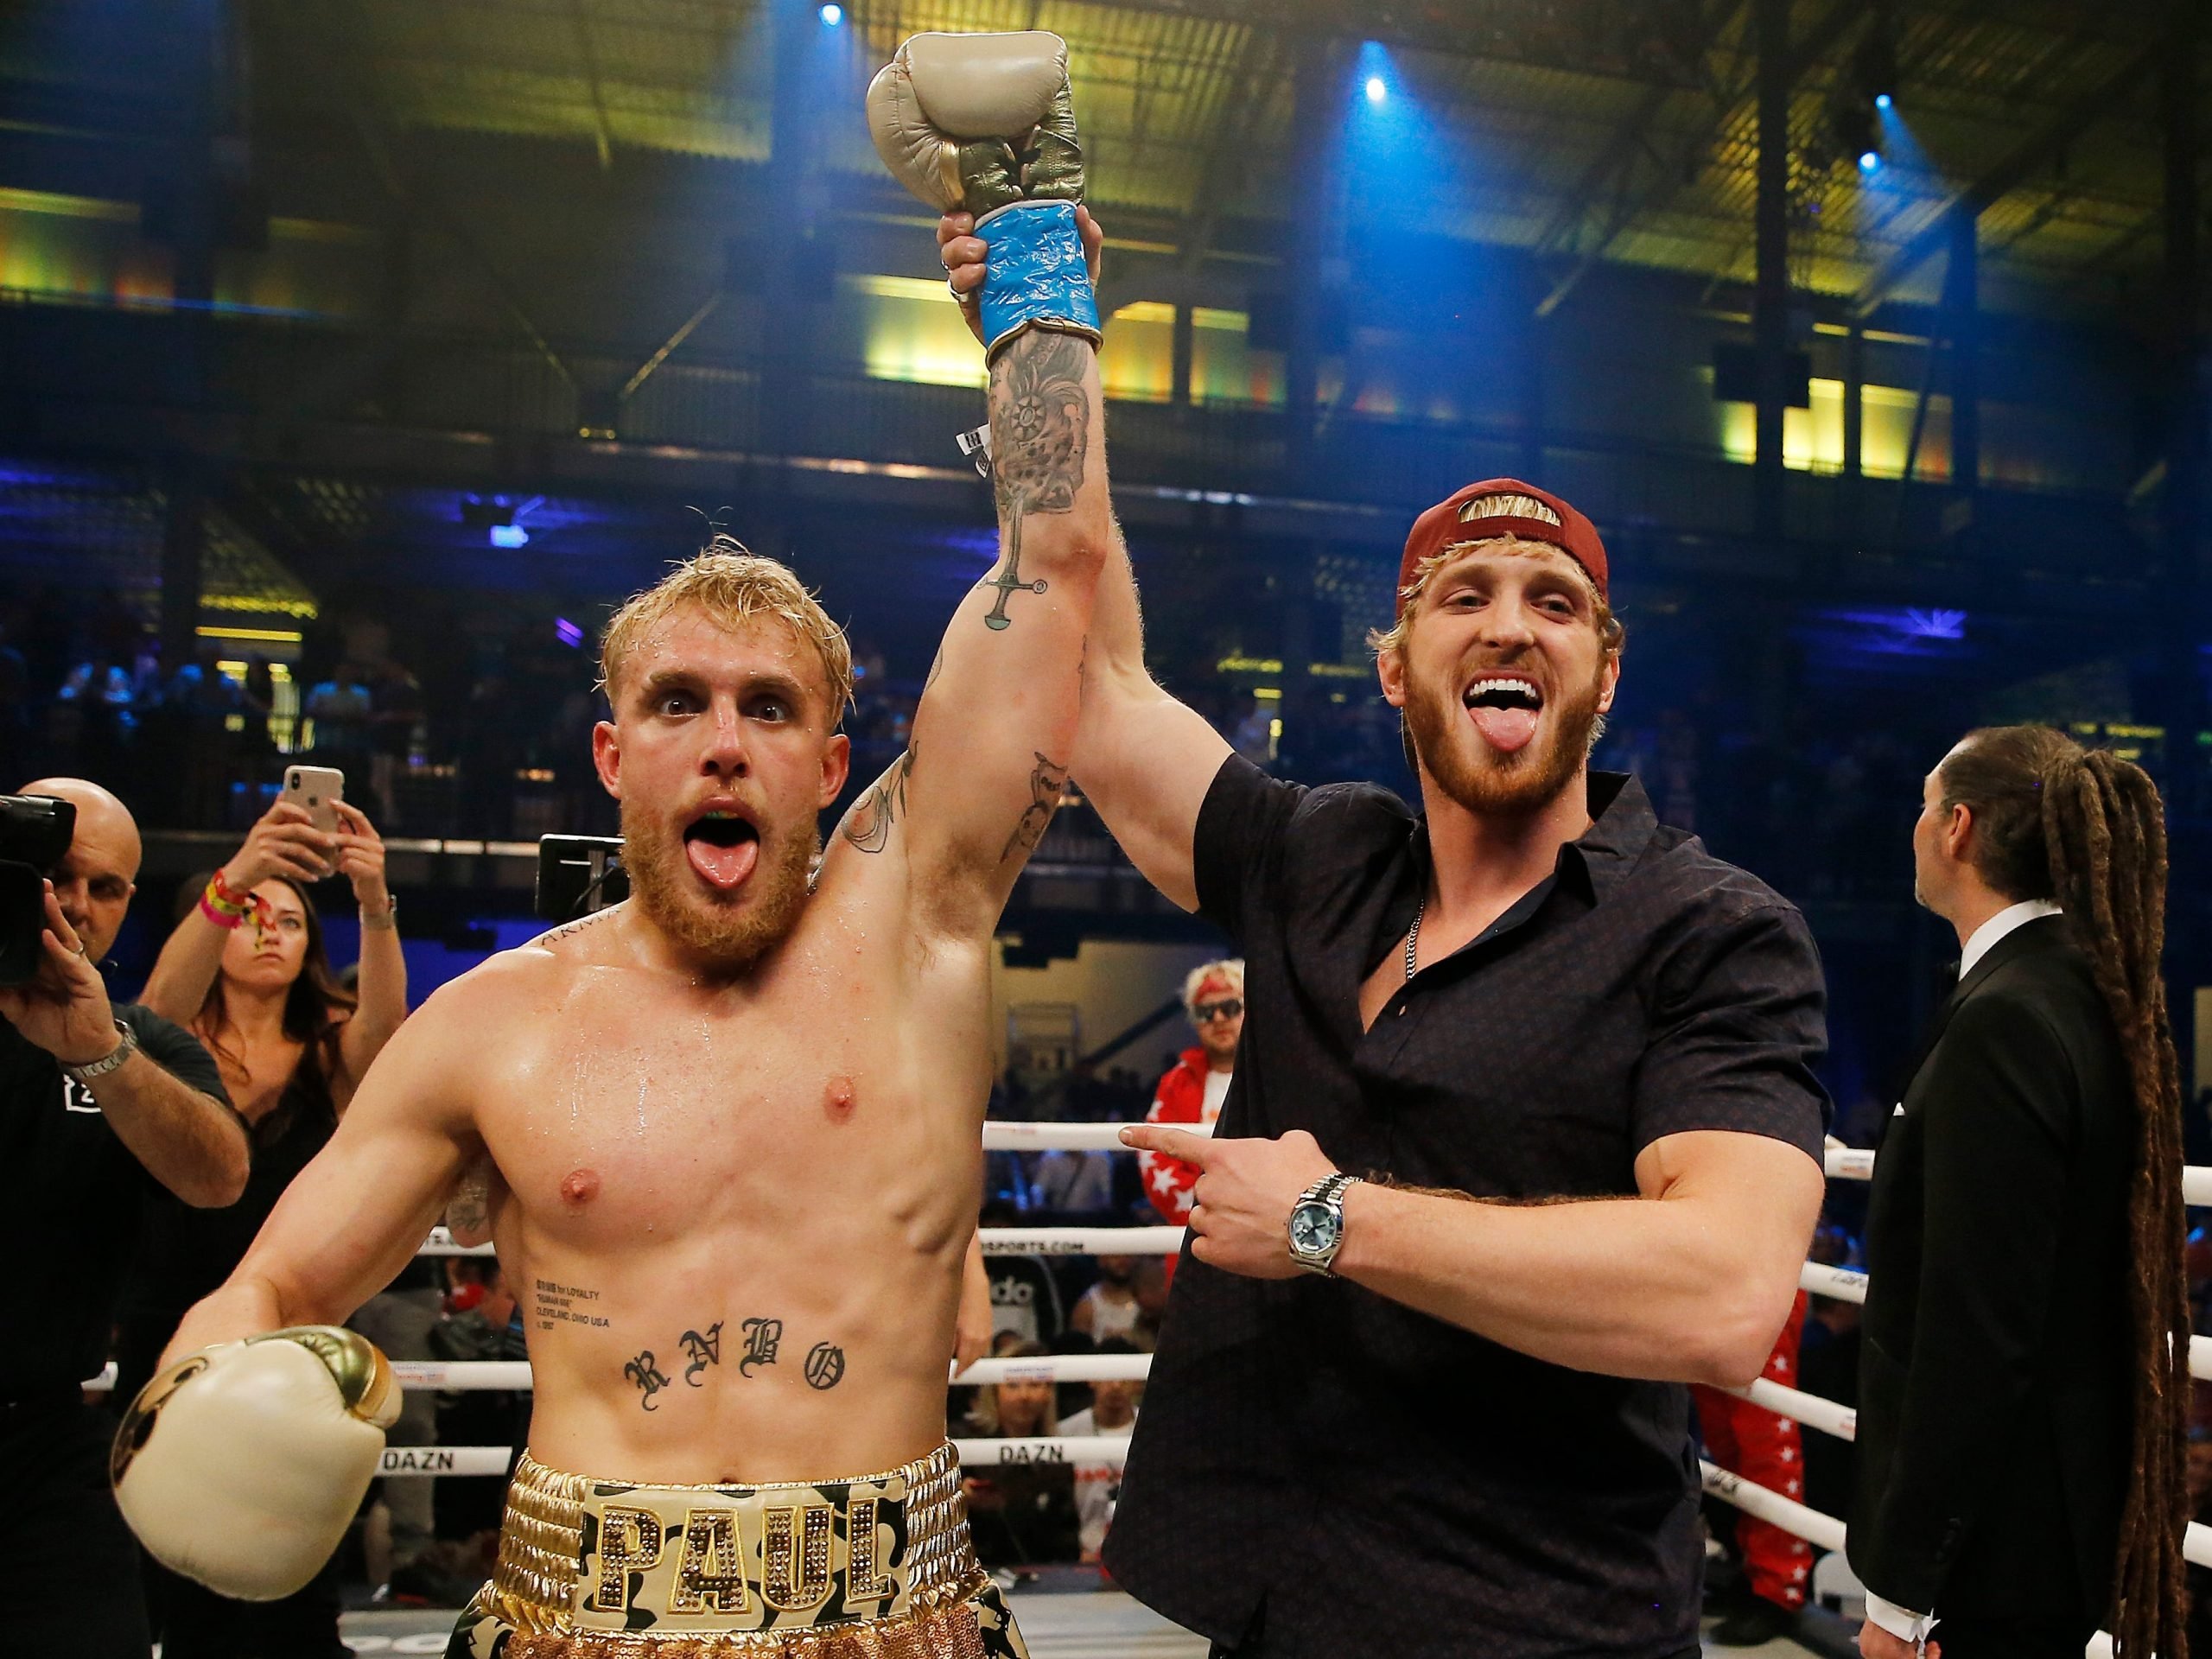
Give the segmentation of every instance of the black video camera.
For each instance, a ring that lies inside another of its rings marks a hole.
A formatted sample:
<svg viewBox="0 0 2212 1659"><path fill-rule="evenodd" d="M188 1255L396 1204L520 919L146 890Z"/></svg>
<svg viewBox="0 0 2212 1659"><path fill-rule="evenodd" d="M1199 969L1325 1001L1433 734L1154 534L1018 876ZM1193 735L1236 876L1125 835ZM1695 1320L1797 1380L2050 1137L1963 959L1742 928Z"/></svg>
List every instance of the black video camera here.
<svg viewBox="0 0 2212 1659"><path fill-rule="evenodd" d="M624 842L620 836L548 835L540 836L535 908L538 919L556 924L575 920L628 898L630 880L620 860Z"/></svg>
<svg viewBox="0 0 2212 1659"><path fill-rule="evenodd" d="M45 957L41 941L45 925L43 880L66 855L73 838L77 809L72 803L48 796L0 796L0 986L22 985L35 976Z"/></svg>

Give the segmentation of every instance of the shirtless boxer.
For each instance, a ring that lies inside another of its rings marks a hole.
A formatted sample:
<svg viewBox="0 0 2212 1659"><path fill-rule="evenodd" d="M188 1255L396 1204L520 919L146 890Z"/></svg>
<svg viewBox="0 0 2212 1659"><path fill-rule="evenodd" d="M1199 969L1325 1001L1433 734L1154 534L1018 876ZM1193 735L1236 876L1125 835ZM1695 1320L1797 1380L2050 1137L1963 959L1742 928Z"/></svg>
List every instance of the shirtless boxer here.
<svg viewBox="0 0 2212 1659"><path fill-rule="evenodd" d="M682 1653L1020 1655L1020 1639L969 1548L944 1409L963 1263L973 1230L989 1074L988 962L1001 906L1058 803L1077 713L1079 661L1109 533L1094 343L1050 321L996 342L988 383L1003 562L956 611L915 719L913 747L861 796L822 854L816 821L845 782L849 745L835 729L851 679L844 639L788 570L721 540L613 618L602 661L613 717L594 733L600 778L620 804L633 899L493 959L429 999L371 1070L330 1147L294 1183L231 1281L192 1312L118 1442L118 1494L155 1553L233 1593L270 1593L334 1542L365 1481L390 1382L379 1355L345 1332L278 1330L334 1325L405 1264L472 1160L492 1161L491 1233L523 1300L536 1389L529 1450L513 1479L496 1576L461 1617L451 1655L648 1654L665 1637Z"/></svg>

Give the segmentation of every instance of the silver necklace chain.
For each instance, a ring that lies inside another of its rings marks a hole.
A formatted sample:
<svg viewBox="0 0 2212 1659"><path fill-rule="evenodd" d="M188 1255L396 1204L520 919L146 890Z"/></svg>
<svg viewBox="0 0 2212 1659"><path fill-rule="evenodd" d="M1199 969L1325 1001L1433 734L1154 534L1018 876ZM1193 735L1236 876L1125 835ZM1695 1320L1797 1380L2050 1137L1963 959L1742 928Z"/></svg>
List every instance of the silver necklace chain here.
<svg viewBox="0 0 2212 1659"><path fill-rule="evenodd" d="M1416 953L1418 936L1425 911L1425 894L1417 904L1416 912L1410 928L1406 946L1404 970L1406 981L1409 982L1416 975Z"/></svg>

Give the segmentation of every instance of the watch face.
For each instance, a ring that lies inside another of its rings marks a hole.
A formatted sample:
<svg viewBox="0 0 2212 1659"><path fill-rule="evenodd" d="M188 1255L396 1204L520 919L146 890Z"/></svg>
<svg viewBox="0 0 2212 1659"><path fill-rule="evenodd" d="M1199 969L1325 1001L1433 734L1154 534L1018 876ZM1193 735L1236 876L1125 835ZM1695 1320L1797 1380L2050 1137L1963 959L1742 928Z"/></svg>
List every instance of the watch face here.
<svg viewBox="0 0 2212 1659"><path fill-rule="evenodd" d="M1296 1207L1290 1220L1289 1236L1294 1248L1303 1255L1319 1255L1325 1252L1336 1243L1339 1230L1338 1217L1329 1206L1319 1203L1306 1203Z"/></svg>

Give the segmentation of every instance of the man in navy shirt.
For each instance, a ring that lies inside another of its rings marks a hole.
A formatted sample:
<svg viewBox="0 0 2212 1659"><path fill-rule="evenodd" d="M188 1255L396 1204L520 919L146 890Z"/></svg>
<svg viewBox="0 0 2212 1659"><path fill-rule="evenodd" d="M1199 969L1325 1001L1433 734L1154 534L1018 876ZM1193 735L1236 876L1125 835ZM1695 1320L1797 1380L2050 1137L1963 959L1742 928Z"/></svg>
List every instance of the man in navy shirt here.
<svg viewBox="0 0 2212 1659"><path fill-rule="evenodd" d="M41 971L30 984L0 989L0 1162L14 1185L0 1213L0 1257L17 1268L0 1306L0 1459L10 1469L16 1496L0 1515L0 1554L13 1563L26 1591L8 1618L9 1640L27 1653L67 1653L97 1659L143 1659L151 1648L139 1587L139 1555L111 1493L107 1465L112 1418L84 1404L80 1384L103 1368L121 1286L137 1243L143 1207L158 1186L197 1206L228 1205L244 1191L250 1154L244 1125L227 1103L215 1064L189 1033L136 1005L112 1005L98 968L123 923L140 860L140 835L126 807L105 788L66 778L30 784L22 792L66 798L78 809L73 841L48 881Z"/></svg>

